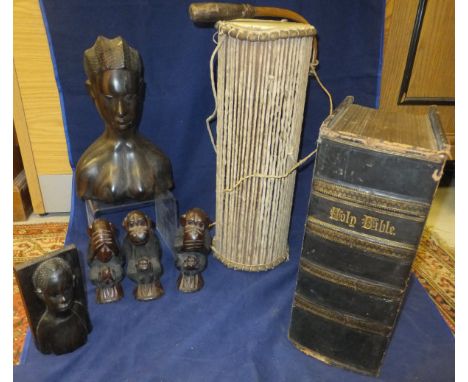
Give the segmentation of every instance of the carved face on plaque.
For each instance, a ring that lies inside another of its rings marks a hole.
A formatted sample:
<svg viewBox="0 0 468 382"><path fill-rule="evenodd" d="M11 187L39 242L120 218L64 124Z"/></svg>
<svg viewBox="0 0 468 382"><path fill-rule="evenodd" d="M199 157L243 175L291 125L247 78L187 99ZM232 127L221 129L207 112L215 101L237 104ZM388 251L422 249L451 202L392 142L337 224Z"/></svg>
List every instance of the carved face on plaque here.
<svg viewBox="0 0 468 382"><path fill-rule="evenodd" d="M15 275L24 303L29 324L38 350L46 354L52 353L57 354L69 353L86 343L88 334L92 329L87 309L86 294L83 283L81 266L76 246L71 245L62 249L21 264L15 267Z"/></svg>
<svg viewBox="0 0 468 382"><path fill-rule="evenodd" d="M55 258L41 264L36 270L33 276L33 281L36 293L46 305L49 312L54 312L56 313L69 311L73 302L74 292L74 276L69 265L63 260L59 258Z"/></svg>

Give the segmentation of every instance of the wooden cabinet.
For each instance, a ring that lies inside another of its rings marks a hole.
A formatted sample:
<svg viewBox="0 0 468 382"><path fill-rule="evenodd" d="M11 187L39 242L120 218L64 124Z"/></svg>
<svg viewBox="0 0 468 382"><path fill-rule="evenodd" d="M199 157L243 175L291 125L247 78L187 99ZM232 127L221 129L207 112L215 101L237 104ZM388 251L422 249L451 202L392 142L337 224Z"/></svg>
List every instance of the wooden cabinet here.
<svg viewBox="0 0 468 382"><path fill-rule="evenodd" d="M58 210L66 210L70 202L71 180L71 175L58 92L44 24L38 0L14 0L14 104L14 121L23 160L34 212L40 214L47 212L59 212ZM57 178L63 183L58 193L53 194L53 188L48 186L52 180L56 183ZM57 204L57 196L61 199L62 206ZM54 211L55 205L59 209Z"/></svg>
<svg viewBox="0 0 468 382"><path fill-rule="evenodd" d="M19 145L14 126L13 129L13 221L23 221L27 219L32 210L31 200L29 194L24 168L20 152Z"/></svg>
<svg viewBox="0 0 468 382"><path fill-rule="evenodd" d="M454 0L387 0L386 12L385 38L380 107L386 110L398 110L413 113L426 113L429 105L437 105L443 127L451 146L452 157L455 158L455 48L454 44L455 40L455 7Z"/></svg>

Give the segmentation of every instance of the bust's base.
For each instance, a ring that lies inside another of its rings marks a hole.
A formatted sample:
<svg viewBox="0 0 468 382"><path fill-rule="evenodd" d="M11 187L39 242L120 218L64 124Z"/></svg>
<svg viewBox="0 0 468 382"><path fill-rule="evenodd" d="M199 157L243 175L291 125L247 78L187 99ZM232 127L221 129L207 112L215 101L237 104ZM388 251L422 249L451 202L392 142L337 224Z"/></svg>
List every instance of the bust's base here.
<svg viewBox="0 0 468 382"><path fill-rule="evenodd" d="M124 295L123 289L120 283L120 281L112 286L100 287L96 287L96 302L100 304L112 303L120 300Z"/></svg>
<svg viewBox="0 0 468 382"><path fill-rule="evenodd" d="M156 220L156 228L167 247L174 253L173 245L178 224L178 210L177 201L170 191L165 191L152 199L144 201L132 201L116 204L111 204L100 201L89 199L85 200L86 213L88 226L91 226L94 220L98 218L103 217L108 214L123 212L129 212L135 210L140 210L149 207L154 207Z"/></svg>
<svg viewBox="0 0 468 382"><path fill-rule="evenodd" d="M185 293L191 293L196 292L202 289L204 285L204 281L203 278L201 274L189 275L185 275L181 273L178 278L177 283L178 290Z"/></svg>
<svg viewBox="0 0 468 382"><path fill-rule="evenodd" d="M88 225L90 226L94 220L107 214L136 210L138 210L150 206L154 205L154 198L146 201L130 201L122 203L116 204L111 204L96 200L87 199L85 202L87 218Z"/></svg>
<svg viewBox="0 0 468 382"><path fill-rule="evenodd" d="M143 301L149 301L157 299L164 295L164 290L162 286L159 281L154 281L154 282L138 284L134 290L134 295L136 300Z"/></svg>

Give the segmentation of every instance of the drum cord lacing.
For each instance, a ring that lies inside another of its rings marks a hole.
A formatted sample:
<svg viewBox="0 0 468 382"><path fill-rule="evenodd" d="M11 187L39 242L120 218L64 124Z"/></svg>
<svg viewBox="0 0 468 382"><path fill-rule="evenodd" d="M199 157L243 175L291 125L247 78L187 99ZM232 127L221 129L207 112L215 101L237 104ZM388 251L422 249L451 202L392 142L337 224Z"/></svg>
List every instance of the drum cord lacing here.
<svg viewBox="0 0 468 382"><path fill-rule="evenodd" d="M219 34L216 31L213 36L213 41L216 45L210 59L210 75L212 91L215 105L213 113L206 119L206 125L211 142L215 153L217 153L215 142L211 127L211 122L216 118L217 112L217 94L214 77L214 60L222 44L222 40L220 43L214 38ZM277 175L258 173L250 174L242 177L236 181L232 187L225 188L223 192L228 193L233 191L237 188L244 182L249 179L254 178L277 179L282 179L287 177L317 153L317 147L315 149L295 164L287 171L283 174ZM321 88L328 97L329 101L329 115L331 115L333 111L333 101L332 96L328 89L324 86L317 73L316 68L319 63L316 57L317 52L316 40L314 36L314 41L311 62L309 72L310 75L314 77Z"/></svg>

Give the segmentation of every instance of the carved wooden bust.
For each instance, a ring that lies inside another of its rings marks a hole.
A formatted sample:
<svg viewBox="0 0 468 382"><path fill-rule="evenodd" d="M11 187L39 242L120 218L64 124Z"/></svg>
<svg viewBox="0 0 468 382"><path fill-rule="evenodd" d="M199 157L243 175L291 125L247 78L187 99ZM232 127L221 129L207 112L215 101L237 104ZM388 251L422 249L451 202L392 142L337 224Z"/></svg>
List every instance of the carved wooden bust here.
<svg viewBox="0 0 468 382"><path fill-rule="evenodd" d="M171 163L162 151L137 132L137 126L143 100L144 81L142 75L142 67L139 52L128 45L121 36L110 40L100 35L93 46L84 52L84 65L87 76L86 86L105 125L104 133L83 153L77 165L76 174L78 195L82 198L102 201L108 203L117 203L129 200L148 200L171 188L173 184Z"/></svg>

